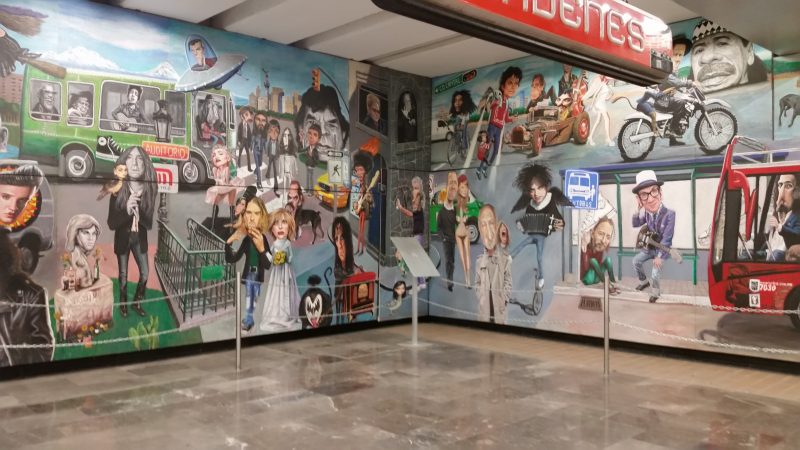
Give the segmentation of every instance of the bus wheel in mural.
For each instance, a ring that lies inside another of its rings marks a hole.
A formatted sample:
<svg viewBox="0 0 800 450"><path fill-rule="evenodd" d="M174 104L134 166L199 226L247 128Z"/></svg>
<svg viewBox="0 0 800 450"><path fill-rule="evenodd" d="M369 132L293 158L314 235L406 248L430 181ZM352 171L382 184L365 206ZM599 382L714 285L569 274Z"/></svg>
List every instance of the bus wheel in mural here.
<svg viewBox="0 0 800 450"><path fill-rule="evenodd" d="M710 108L706 112L699 120L695 128L695 138L703 152L707 154L719 154L730 142L737 133L738 128L736 118L731 111L725 108Z"/></svg>
<svg viewBox="0 0 800 450"><path fill-rule="evenodd" d="M67 177L77 179L85 179L90 177L93 173L94 163L88 151L80 148L69 150L61 157L63 158L62 162L64 170L64 173Z"/></svg>
<svg viewBox="0 0 800 450"><path fill-rule="evenodd" d="M181 179L182 183L197 184L206 184L206 169L204 164L200 158L192 154L189 161L184 163L180 171Z"/></svg>
<svg viewBox="0 0 800 450"><path fill-rule="evenodd" d="M618 145L621 157L628 162L640 161L646 158L653 149L655 141L655 136L652 132L651 124L647 120L640 118L626 120L621 129L618 138Z"/></svg>
<svg viewBox="0 0 800 450"><path fill-rule="evenodd" d="M589 116L587 112L581 112L577 117L573 124L573 131L572 135L573 139L576 144L585 144L588 139L590 131L590 121Z"/></svg>
<svg viewBox="0 0 800 450"><path fill-rule="evenodd" d="M480 238L480 231L478 227L478 222L476 217L469 217L466 222L466 223L470 244L477 244Z"/></svg>

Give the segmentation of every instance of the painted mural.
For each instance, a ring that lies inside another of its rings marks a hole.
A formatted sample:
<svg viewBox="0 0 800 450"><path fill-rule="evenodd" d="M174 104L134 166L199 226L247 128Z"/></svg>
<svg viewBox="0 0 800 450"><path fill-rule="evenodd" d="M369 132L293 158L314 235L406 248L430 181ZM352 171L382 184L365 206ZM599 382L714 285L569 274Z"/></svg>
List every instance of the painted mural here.
<svg viewBox="0 0 800 450"><path fill-rule="evenodd" d="M245 337L375 320L381 307L380 268L390 264L383 237L388 199L389 126L400 129L395 119L408 118L402 128L409 136L416 119L416 98L412 90L394 118L387 97L395 72L384 72L382 84L357 82L350 72L352 62L244 36L86 2L12 1L0 6L0 164L0 275L1 367L231 339L239 326ZM242 293L242 321L234 324L236 289ZM403 205L415 211L425 203L418 196ZM369 66L358 64L358 70L369 74ZM236 286L236 271L242 274L241 285Z"/></svg>
<svg viewBox="0 0 800 450"><path fill-rule="evenodd" d="M640 87L538 57L528 57L433 79L432 109L432 187L429 222L432 254L441 254L440 280L429 284L430 314L595 336L602 335L602 283L606 274L610 278L612 337L631 341L797 360L800 350L794 343L800 293L796 281L794 224L797 203L795 151L768 152L748 138L739 143L735 157L725 160L725 147L738 134L770 143L770 148L788 148L797 140L792 124L798 69L796 58L773 58L770 52L707 20L698 19L672 24L674 73L658 86ZM599 184L595 187L576 176L566 179L568 168L598 172ZM597 193L597 208L578 210L578 204ZM776 352L759 352L762 347L777 348Z"/></svg>

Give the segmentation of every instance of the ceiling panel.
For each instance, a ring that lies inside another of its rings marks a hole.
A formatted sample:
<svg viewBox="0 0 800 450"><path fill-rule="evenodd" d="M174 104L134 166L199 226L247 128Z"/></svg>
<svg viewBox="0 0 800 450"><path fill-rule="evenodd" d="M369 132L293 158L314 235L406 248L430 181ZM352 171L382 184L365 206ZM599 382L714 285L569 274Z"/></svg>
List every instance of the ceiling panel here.
<svg viewBox="0 0 800 450"><path fill-rule="evenodd" d="M227 30L258 37L285 44L289 44L382 11L369 0L329 0L325 1L315 0L250 0L226 11L214 18L213 25Z"/></svg>
<svg viewBox="0 0 800 450"><path fill-rule="evenodd" d="M112 4L134 10L138 10L152 14L173 18L195 23L201 22L226 10L244 2L246 0L116 0L111 2Z"/></svg>
<svg viewBox="0 0 800 450"><path fill-rule="evenodd" d="M673 0L629 0L628 3L640 9L656 16L668 24L697 17L700 15L696 12L678 4ZM693 1L693 3L701 3L699 2Z"/></svg>
<svg viewBox="0 0 800 450"><path fill-rule="evenodd" d="M465 37L461 39L453 39L443 45L437 46L394 57L376 61L381 66L425 76L432 77L519 58L527 55L526 53L474 38Z"/></svg>
<svg viewBox="0 0 800 450"><path fill-rule="evenodd" d="M690 2L686 0L676 0L682 4L686 4L696 10L703 16L747 39L771 50L778 55L790 55L800 52L800 27L798 23L800 16L800 2L796 0L772 0L768 3L737 0L707 0L703 2Z"/></svg>
<svg viewBox="0 0 800 450"><path fill-rule="evenodd" d="M359 26L346 27L347 29L337 33L319 35L311 38L306 43L300 43L302 47L360 61L373 59L423 45L428 44L457 35L455 32L387 12L381 12L386 17L381 20L369 20Z"/></svg>

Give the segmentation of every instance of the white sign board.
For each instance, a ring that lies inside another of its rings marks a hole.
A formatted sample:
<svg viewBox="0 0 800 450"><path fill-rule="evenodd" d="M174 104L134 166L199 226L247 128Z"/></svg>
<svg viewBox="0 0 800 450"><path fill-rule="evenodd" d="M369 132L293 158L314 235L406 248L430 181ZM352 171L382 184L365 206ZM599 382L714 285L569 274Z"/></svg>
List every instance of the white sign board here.
<svg viewBox="0 0 800 450"><path fill-rule="evenodd" d="M178 169L176 165L155 163L154 164L158 186L158 193L178 193Z"/></svg>
<svg viewBox="0 0 800 450"><path fill-rule="evenodd" d="M414 237L391 237L391 240L397 249L412 275L416 277L438 277L439 273L429 256L425 250Z"/></svg>

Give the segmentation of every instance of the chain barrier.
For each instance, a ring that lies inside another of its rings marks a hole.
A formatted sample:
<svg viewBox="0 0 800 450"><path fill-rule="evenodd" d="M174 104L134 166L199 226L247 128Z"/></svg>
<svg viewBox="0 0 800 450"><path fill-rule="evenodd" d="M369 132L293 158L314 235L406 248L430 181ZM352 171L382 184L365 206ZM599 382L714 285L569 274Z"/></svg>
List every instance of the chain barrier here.
<svg viewBox="0 0 800 450"><path fill-rule="evenodd" d="M185 331L178 328L174 328L172 329L166 330L139 336L132 338L128 336L103 340L92 341L90 344L84 342L62 343L55 343L51 345L45 344L2 344L2 348L13 349L37 349L46 348L69 347L80 347L93 346L103 344L111 344L129 341L136 339L142 339L170 334Z"/></svg>
<svg viewBox="0 0 800 450"><path fill-rule="evenodd" d="M145 304L153 302L161 301L170 299L172 297L180 297L189 294L198 293L213 289L236 281L234 280L230 280L218 283L217 283L193 290L180 292L176 293L171 296L167 295L159 297L147 298L138 301L139 304ZM35 308L46 308L50 305L44 304L32 304L12 302L5 300L0 301L0 306L28 307ZM112 306L128 305L132 304L132 300L124 303L120 302L112 303Z"/></svg>
<svg viewBox="0 0 800 450"><path fill-rule="evenodd" d="M708 304L701 304L696 302L682 301L676 301L672 303L678 303L716 311L737 312L741 312L761 314L779 314L796 315L800 314L800 308L792 310L784 309L764 309L744 307L728 306L716 306ZM467 288L475 288L472 286L442 277L438 279L446 284L451 283L455 285ZM533 293L538 290L523 289L512 289L507 292L516 293ZM539 292L556 294L556 289L543 289ZM583 285L573 285L569 286L558 286L561 288L574 288L587 287ZM666 294L661 297L669 298L673 295ZM602 291L602 285L598 285L597 289ZM602 292L600 292L600 297L602 297ZM612 299L615 297L612 294Z"/></svg>
<svg viewBox="0 0 800 450"><path fill-rule="evenodd" d="M506 324L510 323L514 323L536 325L580 325L602 323L598 320L582 321L571 321L541 320L536 321L520 319L508 318L505 322ZM423 297L419 297L418 300L423 303L440 308L472 317L479 318L479 314L471 311L463 310L439 303L431 301Z"/></svg>
<svg viewBox="0 0 800 450"><path fill-rule="evenodd" d="M750 346L738 344L731 344L711 341L665 333L613 320L612 324L643 333L668 338L674 340L691 343L700 344L713 347L769 353L776 354L781 354L800 355L800 350L781 349L777 348Z"/></svg>

